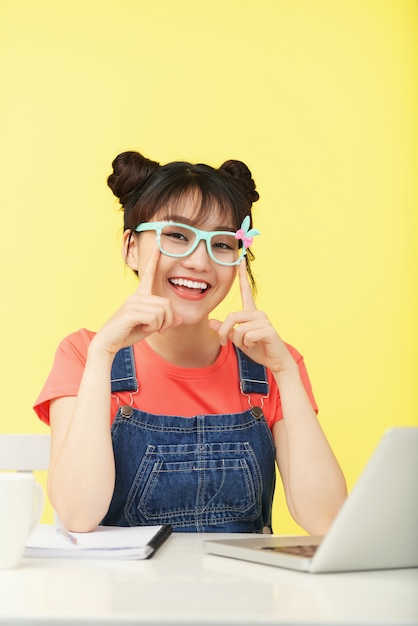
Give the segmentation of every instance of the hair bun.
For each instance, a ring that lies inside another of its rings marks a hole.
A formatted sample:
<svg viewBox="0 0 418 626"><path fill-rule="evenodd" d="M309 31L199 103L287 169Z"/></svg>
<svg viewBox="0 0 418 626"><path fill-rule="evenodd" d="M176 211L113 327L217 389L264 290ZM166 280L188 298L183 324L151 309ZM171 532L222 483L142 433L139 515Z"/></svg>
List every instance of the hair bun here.
<svg viewBox="0 0 418 626"><path fill-rule="evenodd" d="M126 151L118 155L112 163L113 171L109 176L107 180L108 185L124 208L131 198L133 193L143 183L159 168L159 163L148 159L136 151Z"/></svg>
<svg viewBox="0 0 418 626"><path fill-rule="evenodd" d="M256 190L256 186L249 169L246 164L241 161L235 160L228 160L220 166L219 170L222 171L232 178L247 198L251 203L255 202L259 199L259 195Z"/></svg>

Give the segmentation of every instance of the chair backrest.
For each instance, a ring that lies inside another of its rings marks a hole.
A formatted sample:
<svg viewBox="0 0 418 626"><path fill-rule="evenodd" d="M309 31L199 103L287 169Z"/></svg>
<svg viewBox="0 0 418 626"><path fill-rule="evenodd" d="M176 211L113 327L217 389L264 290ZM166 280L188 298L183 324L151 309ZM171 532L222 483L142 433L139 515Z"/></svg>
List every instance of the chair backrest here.
<svg viewBox="0 0 418 626"><path fill-rule="evenodd" d="M12 470L24 472L30 472L36 470L47 470L49 465L50 445L50 438L49 434L0 434L0 470Z"/></svg>
<svg viewBox="0 0 418 626"><path fill-rule="evenodd" d="M30 472L41 470L48 470L50 454L50 434L0 434L0 471L7 470L7 471ZM57 514L52 510L54 522L59 525L59 520ZM46 507L52 508L46 497Z"/></svg>

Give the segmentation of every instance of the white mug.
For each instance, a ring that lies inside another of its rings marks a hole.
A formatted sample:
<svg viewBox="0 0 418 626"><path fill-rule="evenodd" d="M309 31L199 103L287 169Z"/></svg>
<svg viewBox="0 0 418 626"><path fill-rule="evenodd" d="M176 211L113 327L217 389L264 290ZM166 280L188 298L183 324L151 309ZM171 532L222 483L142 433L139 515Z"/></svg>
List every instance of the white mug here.
<svg viewBox="0 0 418 626"><path fill-rule="evenodd" d="M28 536L39 521L43 511L44 503L44 495L42 487L36 482L34 476L30 473L0 473L0 569L9 569L17 566L22 558Z"/></svg>

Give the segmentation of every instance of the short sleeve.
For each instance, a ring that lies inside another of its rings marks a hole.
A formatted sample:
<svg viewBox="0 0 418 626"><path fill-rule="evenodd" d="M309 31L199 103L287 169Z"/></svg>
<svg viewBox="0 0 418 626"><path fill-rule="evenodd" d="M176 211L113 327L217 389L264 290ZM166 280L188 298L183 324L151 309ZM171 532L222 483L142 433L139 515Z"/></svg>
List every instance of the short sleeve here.
<svg viewBox="0 0 418 626"><path fill-rule="evenodd" d="M50 402L58 397L77 396L85 365L88 347L95 333L85 329L81 329L62 340L56 351L52 368L44 385L33 407L35 412L42 421L49 425L49 412Z"/></svg>
<svg viewBox="0 0 418 626"><path fill-rule="evenodd" d="M310 380L304 360L303 356L292 346L286 343L286 346L297 364L301 380L315 413L318 413L318 407L313 392ZM271 409L266 417L269 427L272 428L276 422L277 422L284 418L282 408L280 394L273 376L271 372L269 372L269 382L271 386L270 401L270 405Z"/></svg>
<svg viewBox="0 0 418 626"><path fill-rule="evenodd" d="M300 376L305 389L315 412L318 413L318 408L313 392L310 379L308 373L303 356L294 348L287 344L287 346L298 366Z"/></svg>

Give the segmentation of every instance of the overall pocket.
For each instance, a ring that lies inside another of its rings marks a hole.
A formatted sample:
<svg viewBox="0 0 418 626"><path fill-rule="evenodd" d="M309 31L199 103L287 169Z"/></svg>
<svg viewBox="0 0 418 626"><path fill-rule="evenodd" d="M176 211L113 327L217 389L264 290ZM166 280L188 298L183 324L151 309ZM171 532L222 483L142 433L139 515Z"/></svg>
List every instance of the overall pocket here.
<svg viewBox="0 0 418 626"><path fill-rule="evenodd" d="M171 523L173 527L219 525L235 521L251 521L257 518L261 512L262 489L261 470L251 446L248 442L177 445L148 445L129 491L125 511L126 518L131 525Z"/></svg>

